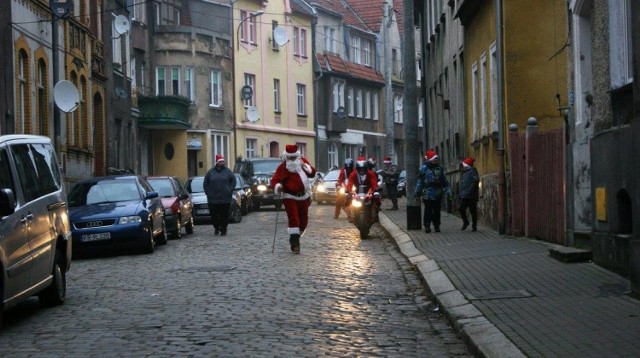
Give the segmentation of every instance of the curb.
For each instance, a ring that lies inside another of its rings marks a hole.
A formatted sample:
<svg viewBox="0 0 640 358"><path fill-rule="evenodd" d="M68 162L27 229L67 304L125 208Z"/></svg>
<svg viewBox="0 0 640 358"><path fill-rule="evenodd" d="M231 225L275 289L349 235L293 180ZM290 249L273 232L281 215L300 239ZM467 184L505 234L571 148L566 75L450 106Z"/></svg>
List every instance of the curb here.
<svg viewBox="0 0 640 358"><path fill-rule="evenodd" d="M444 311L445 315L456 331L463 339L474 355L487 358L500 357L527 357L472 304L466 298L453 284L439 266L435 260L428 257L416 248L410 236L390 219L381 211L379 217L380 224L394 240L401 253L412 263L427 286L429 297Z"/></svg>

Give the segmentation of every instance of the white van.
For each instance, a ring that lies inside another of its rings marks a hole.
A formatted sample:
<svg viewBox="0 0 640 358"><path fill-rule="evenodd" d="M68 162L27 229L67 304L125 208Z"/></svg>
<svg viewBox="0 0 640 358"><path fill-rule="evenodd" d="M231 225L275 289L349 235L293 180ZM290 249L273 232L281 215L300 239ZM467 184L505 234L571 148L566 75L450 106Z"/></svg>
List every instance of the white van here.
<svg viewBox="0 0 640 358"><path fill-rule="evenodd" d="M66 274L70 267L72 247L71 232L66 203L66 191L53 145L48 137L29 135L0 135L0 309L0 328L4 311L31 296L37 294L43 307L63 304L66 296Z"/></svg>

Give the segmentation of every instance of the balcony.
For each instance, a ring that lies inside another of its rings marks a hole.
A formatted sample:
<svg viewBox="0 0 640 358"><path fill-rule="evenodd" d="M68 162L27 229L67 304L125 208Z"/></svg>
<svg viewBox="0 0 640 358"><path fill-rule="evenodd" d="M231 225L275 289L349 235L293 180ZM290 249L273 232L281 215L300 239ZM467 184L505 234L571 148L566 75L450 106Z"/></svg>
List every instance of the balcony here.
<svg viewBox="0 0 640 358"><path fill-rule="evenodd" d="M190 103L187 98L179 96L159 96L155 97L142 97L138 98L138 107L140 111L140 116L138 120L138 127L150 129L188 129L190 125L188 114L188 110Z"/></svg>
<svg viewBox="0 0 640 358"><path fill-rule="evenodd" d="M347 130L347 120L345 116L340 116L334 112L330 112L328 120L327 119L326 129L328 132L339 133L345 133Z"/></svg>

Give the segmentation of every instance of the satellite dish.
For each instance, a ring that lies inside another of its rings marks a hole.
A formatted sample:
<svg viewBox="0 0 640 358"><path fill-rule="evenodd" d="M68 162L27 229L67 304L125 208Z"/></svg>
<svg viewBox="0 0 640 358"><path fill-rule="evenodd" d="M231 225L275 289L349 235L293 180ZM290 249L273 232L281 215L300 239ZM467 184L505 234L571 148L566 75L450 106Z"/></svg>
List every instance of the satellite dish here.
<svg viewBox="0 0 640 358"><path fill-rule="evenodd" d="M273 34L274 40L278 46L282 46L286 44L288 41L288 34L284 28L280 27L276 27L273 31Z"/></svg>
<svg viewBox="0 0 640 358"><path fill-rule="evenodd" d="M72 112L78 107L79 101L79 93L77 89L74 84L69 81L65 80L60 80L54 87L54 101L58 108L62 111L66 113Z"/></svg>
<svg viewBox="0 0 640 358"><path fill-rule="evenodd" d="M402 100L398 100L397 102L396 100L396 106L395 104L396 110L397 111L401 111L403 109L403 105Z"/></svg>
<svg viewBox="0 0 640 358"><path fill-rule="evenodd" d="M246 111L246 120L249 122L254 123L258 121L260 119L259 114L257 107L253 106L249 106Z"/></svg>
<svg viewBox="0 0 640 358"><path fill-rule="evenodd" d="M115 31L119 34L117 35L121 35L128 32L130 28L130 24L129 21L127 17L123 15L117 15L114 21L114 25Z"/></svg>
<svg viewBox="0 0 640 358"><path fill-rule="evenodd" d="M116 95L120 98L124 99L128 97L126 90L120 87L116 87L115 90Z"/></svg>

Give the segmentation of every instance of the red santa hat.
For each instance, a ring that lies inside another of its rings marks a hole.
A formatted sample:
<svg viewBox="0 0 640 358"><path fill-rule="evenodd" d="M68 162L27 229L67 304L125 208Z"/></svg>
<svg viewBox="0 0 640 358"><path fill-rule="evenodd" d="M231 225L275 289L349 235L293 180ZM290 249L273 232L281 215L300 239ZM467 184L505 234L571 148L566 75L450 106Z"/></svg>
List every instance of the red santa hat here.
<svg viewBox="0 0 640 358"><path fill-rule="evenodd" d="M301 154L297 145L292 144L288 144L285 149L285 153L282 154L286 157L299 157L302 155Z"/></svg>
<svg viewBox="0 0 640 358"><path fill-rule="evenodd" d="M356 167L363 167L367 165L367 159L363 156L359 156L357 159L356 163Z"/></svg>
<svg viewBox="0 0 640 358"><path fill-rule="evenodd" d="M220 162L224 162L225 160L224 156L220 154L217 154L215 157L216 164Z"/></svg>
<svg viewBox="0 0 640 358"><path fill-rule="evenodd" d="M388 156L387 155L384 159L383 163L386 164L391 164L392 162L391 158Z"/></svg>
<svg viewBox="0 0 640 358"><path fill-rule="evenodd" d="M425 158L428 161L432 161L438 159L438 156L435 151L430 149L426 151Z"/></svg>
<svg viewBox="0 0 640 358"><path fill-rule="evenodd" d="M465 158L462 162L463 167L467 168L472 167L475 161L475 159L471 157Z"/></svg>

